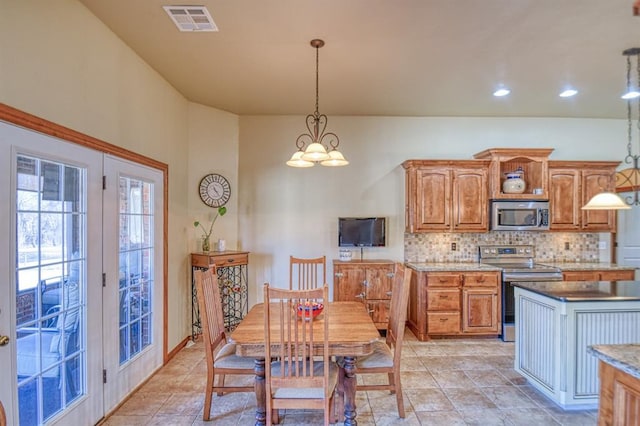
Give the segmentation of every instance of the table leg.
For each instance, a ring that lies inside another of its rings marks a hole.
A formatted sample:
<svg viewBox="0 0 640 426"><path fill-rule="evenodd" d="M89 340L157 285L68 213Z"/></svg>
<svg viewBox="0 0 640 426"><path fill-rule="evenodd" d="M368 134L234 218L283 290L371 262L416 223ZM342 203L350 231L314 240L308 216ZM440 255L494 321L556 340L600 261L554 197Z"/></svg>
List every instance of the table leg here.
<svg viewBox="0 0 640 426"><path fill-rule="evenodd" d="M344 361L344 426L357 426L356 414L356 406L355 402L356 396L356 387L357 383L356 374L355 358L351 356L345 356Z"/></svg>
<svg viewBox="0 0 640 426"><path fill-rule="evenodd" d="M255 391L257 406L256 405L255 426L264 426L266 423L266 400L265 377L265 359L261 358L256 358L254 362L255 380Z"/></svg>

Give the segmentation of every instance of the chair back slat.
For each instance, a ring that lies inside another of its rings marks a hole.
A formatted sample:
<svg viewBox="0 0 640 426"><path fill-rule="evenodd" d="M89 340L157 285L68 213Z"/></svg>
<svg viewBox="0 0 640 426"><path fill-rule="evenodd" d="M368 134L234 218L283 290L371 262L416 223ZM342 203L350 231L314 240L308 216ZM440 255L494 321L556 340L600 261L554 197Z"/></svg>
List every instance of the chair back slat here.
<svg viewBox="0 0 640 426"><path fill-rule="evenodd" d="M290 255L290 282L289 289L291 290L295 289L304 290L312 289L323 286L326 282L326 256L314 258L298 258Z"/></svg>
<svg viewBox="0 0 640 426"><path fill-rule="evenodd" d="M264 289L265 315L264 321L265 333L265 347L265 358L278 360L266 365L265 372L267 397L278 388L324 388L327 394L329 379L328 368L329 358L328 323L328 285L308 290L290 290L274 288L265 283ZM314 302L322 303L324 307L322 314L314 320L311 316L307 321L298 315L298 307L310 306Z"/></svg>
<svg viewBox="0 0 640 426"><path fill-rule="evenodd" d="M408 300L410 291L411 269L406 267L400 263L396 263L395 266L394 280L392 293L389 319L386 337L386 341L389 346L394 349L394 357L399 357L404 337L405 325L406 321Z"/></svg>
<svg viewBox="0 0 640 426"><path fill-rule="evenodd" d="M226 330L225 331L221 297L218 285L217 273L214 266L205 270L194 270L194 278L199 309L203 335L203 339L206 347L207 357L211 356L212 363L215 351L219 345L227 342Z"/></svg>

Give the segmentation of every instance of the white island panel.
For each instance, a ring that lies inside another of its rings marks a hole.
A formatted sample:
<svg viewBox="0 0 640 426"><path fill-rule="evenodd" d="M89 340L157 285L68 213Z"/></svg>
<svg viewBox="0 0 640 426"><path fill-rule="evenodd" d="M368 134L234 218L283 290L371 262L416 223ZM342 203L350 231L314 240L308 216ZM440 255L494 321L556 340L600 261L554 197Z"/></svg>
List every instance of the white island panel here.
<svg viewBox="0 0 640 426"><path fill-rule="evenodd" d="M516 346L515 369L526 378L535 387L565 409L597 408L599 388L597 359L586 351L590 345L605 344L636 343L640 341L640 300L629 300L598 297L594 300L573 300L565 297L551 296L516 286L515 292L516 302Z"/></svg>

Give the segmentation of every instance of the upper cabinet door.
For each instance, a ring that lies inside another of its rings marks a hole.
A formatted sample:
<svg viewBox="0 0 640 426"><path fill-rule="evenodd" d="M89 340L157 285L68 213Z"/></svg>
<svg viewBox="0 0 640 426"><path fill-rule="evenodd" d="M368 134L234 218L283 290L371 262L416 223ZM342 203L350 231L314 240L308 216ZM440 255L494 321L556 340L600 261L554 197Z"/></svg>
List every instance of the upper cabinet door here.
<svg viewBox="0 0 640 426"><path fill-rule="evenodd" d="M582 175L582 182L583 194L582 205L586 204L595 195L602 192L612 192L615 188L615 170L583 170ZM591 231L616 232L616 210L582 210L582 228Z"/></svg>
<svg viewBox="0 0 640 426"><path fill-rule="evenodd" d="M580 229L581 216L580 215L580 203L582 198L580 192L580 172L575 169L553 169L549 171L550 205L550 230L569 230L574 231Z"/></svg>
<svg viewBox="0 0 640 426"><path fill-rule="evenodd" d="M417 170L417 197L415 201L416 209L416 220L412 231L442 231L450 229L451 205L450 195L451 181L451 174L449 169L443 168L427 168Z"/></svg>
<svg viewBox="0 0 640 426"><path fill-rule="evenodd" d="M453 169L452 205L453 219L453 231L471 231L482 232L488 230L487 178L487 169Z"/></svg>

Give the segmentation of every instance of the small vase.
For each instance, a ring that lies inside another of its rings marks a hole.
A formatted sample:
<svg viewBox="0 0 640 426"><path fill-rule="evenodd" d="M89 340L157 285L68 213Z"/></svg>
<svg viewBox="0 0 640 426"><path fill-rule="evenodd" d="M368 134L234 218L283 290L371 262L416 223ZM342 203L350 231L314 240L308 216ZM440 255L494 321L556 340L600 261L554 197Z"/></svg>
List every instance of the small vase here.
<svg viewBox="0 0 640 426"><path fill-rule="evenodd" d="M209 252L210 250L210 238L209 236L205 236L202 240L202 251L205 252Z"/></svg>

